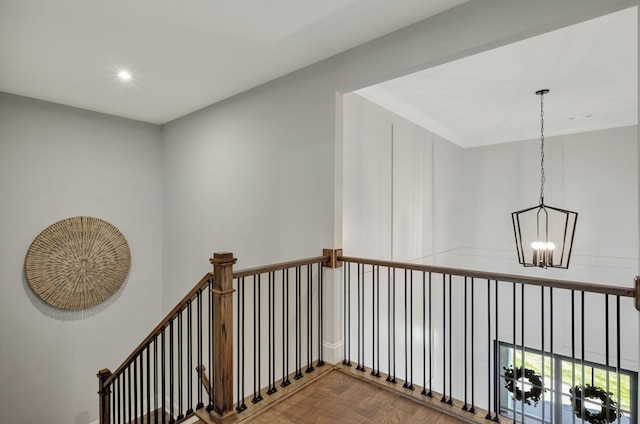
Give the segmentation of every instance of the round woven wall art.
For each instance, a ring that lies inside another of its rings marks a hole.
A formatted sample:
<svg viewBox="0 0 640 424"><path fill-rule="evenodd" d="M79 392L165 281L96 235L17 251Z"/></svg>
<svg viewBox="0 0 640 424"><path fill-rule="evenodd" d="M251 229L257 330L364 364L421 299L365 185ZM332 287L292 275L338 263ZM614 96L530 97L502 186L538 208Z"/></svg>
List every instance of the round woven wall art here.
<svg viewBox="0 0 640 424"><path fill-rule="evenodd" d="M88 308L100 304L117 292L124 282L129 272L131 257L128 243L120 231L108 222L92 217L73 217L58 222L50 226L40 233L31 244L25 259L25 273L29 286L43 301L53 306L67 310L75 310Z"/></svg>

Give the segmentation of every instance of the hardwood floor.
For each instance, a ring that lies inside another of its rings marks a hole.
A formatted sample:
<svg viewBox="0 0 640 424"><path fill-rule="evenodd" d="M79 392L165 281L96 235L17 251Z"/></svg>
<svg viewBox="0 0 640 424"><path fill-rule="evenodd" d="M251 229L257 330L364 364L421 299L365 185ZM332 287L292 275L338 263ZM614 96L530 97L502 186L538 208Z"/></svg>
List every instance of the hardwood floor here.
<svg viewBox="0 0 640 424"><path fill-rule="evenodd" d="M275 404L267 409L242 421L244 424L302 423L330 424L363 423L416 423L439 424L455 424L464 422L412 401L382 388L366 382L337 370L332 370L290 396L283 401Z"/></svg>

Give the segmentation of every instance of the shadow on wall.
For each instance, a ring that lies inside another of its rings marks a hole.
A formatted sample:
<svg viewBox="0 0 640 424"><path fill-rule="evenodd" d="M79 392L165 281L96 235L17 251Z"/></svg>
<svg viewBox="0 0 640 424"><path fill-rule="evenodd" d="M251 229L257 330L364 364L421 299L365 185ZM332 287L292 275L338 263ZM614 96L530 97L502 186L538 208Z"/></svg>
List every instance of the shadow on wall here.
<svg viewBox="0 0 640 424"><path fill-rule="evenodd" d="M129 276L127 276L121 287L113 296L101 303L93 307L81 310L66 310L55 307L45 302L32 291L27 281L25 273L23 268L22 277L22 281L24 290L28 298L35 307L45 316L61 321L74 321L81 320L92 317L109 308L115 302L119 299L122 293L126 289L129 280ZM80 422L89 422L87 421Z"/></svg>

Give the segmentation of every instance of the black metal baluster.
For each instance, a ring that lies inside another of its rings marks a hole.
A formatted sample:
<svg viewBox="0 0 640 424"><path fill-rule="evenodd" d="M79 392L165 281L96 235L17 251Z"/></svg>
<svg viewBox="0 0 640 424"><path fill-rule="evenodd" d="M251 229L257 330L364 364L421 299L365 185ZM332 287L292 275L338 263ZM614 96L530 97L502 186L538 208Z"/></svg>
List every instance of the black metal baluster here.
<svg viewBox="0 0 640 424"><path fill-rule="evenodd" d="M411 364L410 369L410 374L409 385L406 387L414 391L415 388L413 384L413 330L413 302L412 298L413 292L413 271L410 271L409 284L410 295L409 302L409 332L408 334L410 343L409 344L410 360Z"/></svg>
<svg viewBox="0 0 640 424"><path fill-rule="evenodd" d="M187 303L187 375L188 383L187 392L188 408L186 414L188 415L193 413L193 372L192 374L193 366L193 339L192 310L192 301L190 298Z"/></svg>
<svg viewBox="0 0 640 424"><path fill-rule="evenodd" d="M133 412L134 422L138 421L138 382L138 367L137 362L138 364L139 355L134 358L133 363L133 390L132 394L134 411Z"/></svg>
<svg viewBox="0 0 640 424"><path fill-rule="evenodd" d="M139 410L140 422L143 422L144 410L144 398L145 400L144 389L145 386L144 381L144 351L148 349L146 346L141 352L139 356L139 380L140 384L139 399L138 398L139 406Z"/></svg>
<svg viewBox="0 0 640 424"><path fill-rule="evenodd" d="M318 289L318 300L319 304L318 309L318 356L317 366L319 367L325 365L323 351L323 331L324 327L323 316L323 292L323 266L321 262L318 262L318 269L319 280Z"/></svg>
<svg viewBox="0 0 640 424"><path fill-rule="evenodd" d="M344 340L345 358L342 365L351 366L350 355L350 293L351 289L350 274L350 262L346 262L343 268L344 298L343 296L344 320L344 334L343 336Z"/></svg>
<svg viewBox="0 0 640 424"><path fill-rule="evenodd" d="M119 376L114 380L114 384L115 383L113 387L116 401L116 412L118 416L118 424L122 423L122 392L120 388L120 376Z"/></svg>
<svg viewBox="0 0 640 424"><path fill-rule="evenodd" d="M407 323L408 325L408 320L407 316L408 310L408 303L407 305L408 297L408 271L405 267L404 272L404 311L403 315L404 321L404 353L405 373L404 378L405 382L403 385L404 389L409 387L408 364L408 351L407 346L408 342L408 338L407 334L408 330Z"/></svg>
<svg viewBox="0 0 640 424"><path fill-rule="evenodd" d="M283 377L281 386L285 387L291 384L289 377L289 319L288 321L289 313L289 269L283 271Z"/></svg>
<svg viewBox="0 0 640 424"><path fill-rule="evenodd" d="M111 393L110 397L111 401L111 408L110 421L115 423L116 422L117 414L117 379L113 379L111 385Z"/></svg>
<svg viewBox="0 0 640 424"><path fill-rule="evenodd" d="M606 393L610 393L610 357L609 336L610 338L609 329L609 295L605 293L605 347L606 389ZM610 412L611 408L610 403L610 398L611 397L607 396L606 401L606 421L607 423L611 422Z"/></svg>
<svg viewBox="0 0 640 424"><path fill-rule="evenodd" d="M429 271L429 391L426 395L433 398L432 385L433 380L432 367L433 358L432 341L432 280L432 275Z"/></svg>
<svg viewBox="0 0 640 424"><path fill-rule="evenodd" d="M313 281L312 264L307 264L307 273L308 277L307 280L308 288L307 286L308 309L308 330L307 334L308 344L308 363L307 368L305 372L308 373L314 371L313 362L313 300L312 296L313 290Z"/></svg>
<svg viewBox="0 0 640 424"><path fill-rule="evenodd" d="M409 271L409 294L410 292L409 301L409 356L411 359L411 371L409 374L409 389L414 390L416 389L413 385L413 271Z"/></svg>
<svg viewBox="0 0 640 424"><path fill-rule="evenodd" d="M427 306L426 295L427 291L426 278L426 272L422 271L422 292L423 296L422 300L423 318L422 322L423 326L423 356L422 360L423 370L423 389L421 392L422 396L427 394L427 366L426 368L427 358L426 354L427 348L427 323L426 319L427 313Z"/></svg>
<svg viewBox="0 0 640 424"><path fill-rule="evenodd" d="M301 370L302 366L301 362L302 352L301 317L301 268L299 265L296 269L296 279L295 283L296 295L296 353L296 373L294 377L295 380L301 379L303 375Z"/></svg>
<svg viewBox="0 0 640 424"><path fill-rule="evenodd" d="M442 338L443 368L443 395L440 402L447 403L446 392L446 387L447 383L446 374L447 369L446 366L446 335L447 337L446 328L446 274L442 274L442 291L443 295L442 312L442 332L443 336Z"/></svg>
<svg viewBox="0 0 640 424"><path fill-rule="evenodd" d="M372 292L372 350L373 354L371 375L378 377L380 377L380 346L379 348L380 338L379 334L380 328L380 307L379 303L380 295L379 290L380 280L379 265L375 265L372 270L374 281L374 286Z"/></svg>
<svg viewBox="0 0 640 424"><path fill-rule="evenodd" d="M166 360L165 353L166 349L165 342L165 328L163 328L161 335L161 410L162 424L166 424L166 364Z"/></svg>
<svg viewBox="0 0 640 424"><path fill-rule="evenodd" d="M391 317L392 312L391 305L391 268L388 268L387 295L387 307L388 315L387 313L388 329L388 338L387 336L388 344L387 350L388 354L388 364L387 373L388 371L387 381L391 381L392 379L391 358L392 352L391 348L392 342L391 330L392 332Z"/></svg>
<svg viewBox="0 0 640 424"><path fill-rule="evenodd" d="M271 376L272 380L271 385L273 389L272 393L279 391L276 387L276 271L271 271L271 322L269 326L271 329Z"/></svg>
<svg viewBox="0 0 640 424"><path fill-rule="evenodd" d="M397 359L396 350L396 329L397 331L396 322L396 270L394 267L392 270L393 274L392 283L392 306L393 310L392 317L393 341L392 339L393 361L393 377L391 381L395 384L397 382L396 365L397 364L396 357Z"/></svg>
<svg viewBox="0 0 640 424"><path fill-rule="evenodd" d="M130 364L127 368L127 374L126 378L127 382L126 390L125 395L126 393L127 404L128 422L131 423L132 421L132 385L131 370L131 366Z"/></svg>
<svg viewBox="0 0 640 424"><path fill-rule="evenodd" d="M272 370L271 366L272 358L272 344L273 340L272 333L272 318L271 311L273 302L272 301L272 281L273 273L269 271L268 276L268 303L267 307L268 323L268 363L268 387L267 394L269 395L273 393L272 390L274 385L272 383Z"/></svg>
<svg viewBox="0 0 640 424"><path fill-rule="evenodd" d="M258 393L257 402L263 399L261 392L261 350L262 346L261 341L261 277L259 273L257 276L257 316L256 314L257 321L257 325L254 330L257 334L257 353L256 357L257 367L257 387ZM254 285L255 283L255 276L254 278Z"/></svg>
<svg viewBox="0 0 640 424"><path fill-rule="evenodd" d="M372 369L370 374L376 376L376 355L377 353L375 348L376 344L376 306L376 286L377 282L376 277L376 265L372 265L372 281L373 285L372 290L372 301L371 305L372 309L371 321L372 327L372 360L371 365Z"/></svg>
<svg viewBox="0 0 640 424"><path fill-rule="evenodd" d="M365 274L366 276L364 263L362 266L361 285L362 283L361 294L361 311L360 316L361 326L360 324L361 332L361 338L360 342L361 350L361 371L366 371L365 364Z"/></svg>
<svg viewBox="0 0 640 424"><path fill-rule="evenodd" d="M126 415L126 383L125 379L126 376L124 372L122 372L119 377L120 385L120 393L119 391L121 398L119 404L121 413L122 421L125 422L127 418Z"/></svg>
<svg viewBox="0 0 640 424"><path fill-rule="evenodd" d="M360 292L361 274L360 270L362 265L358 263L357 266L357 326L357 343L356 341L357 349L357 363L356 370L362 370L361 354L360 329L361 319L360 310L361 312L360 303L360 296L361 296Z"/></svg>
<svg viewBox="0 0 640 424"><path fill-rule="evenodd" d="M549 312L550 316L549 320L550 324L550 375L555 379L555 366L554 351L553 324L554 320L553 297L553 287L549 287L549 297L550 301ZM550 404L551 412L550 410L551 424L553 424L556 420L555 414L557 410L556 403L562 404L561 403L561 399L558 399L559 394L556 397L554 394L553 400ZM559 400L560 402L556 402L556 400Z"/></svg>
<svg viewBox="0 0 640 424"><path fill-rule="evenodd" d="M517 334L516 311L517 305L516 284L514 281L512 284L512 343L512 360L513 374L510 379L512 384L514 388L514 394L516 390L517 378L516 380L517 372ZM517 423L517 414L516 397L515 395L511 397L513 416L513 424ZM522 373L524 375L524 369Z"/></svg>
<svg viewBox="0 0 640 424"><path fill-rule="evenodd" d="M209 316L208 320L209 336L209 343L207 344L209 369L208 368L209 376L209 398L207 406L207 411L212 411L214 407L213 403L215 386L213 386L215 369L214 370L213 358L213 354L215 351L214 324L213 320L214 314L214 295L213 288L214 284L213 279L209 279L208 283L207 292L209 296Z"/></svg>
<svg viewBox="0 0 640 424"><path fill-rule="evenodd" d="M150 344L146 346L146 382L147 404L147 422L149 422L151 415L151 398L152 400L151 391L151 370L150 363L151 365L150 356L151 348Z"/></svg>
<svg viewBox="0 0 640 424"><path fill-rule="evenodd" d="M111 419L114 423L119 424L118 414L119 409L118 400L119 395L118 394L118 379L119 378L115 377L112 382L112 396L113 400L112 405L112 410Z"/></svg>
<svg viewBox="0 0 640 424"><path fill-rule="evenodd" d="M128 419L127 414L127 396L126 389L127 385L126 378L126 374L124 370L120 375L121 387L121 393L122 397L121 401L120 406L122 413L122 418L123 422L127 422Z"/></svg>
<svg viewBox="0 0 640 424"><path fill-rule="evenodd" d="M414 369L413 352L413 286L414 288L413 281L413 271L410 271L410 330L409 334L410 340L410 347L411 367L410 380L410 384L409 389L414 390L415 388L413 384L413 373Z"/></svg>
<svg viewBox="0 0 640 424"><path fill-rule="evenodd" d="M376 343L377 357L377 371L375 375L377 377L381 377L380 370L380 268L378 265L376 268L377 279L376 294L377 301L376 299L376 309L377 313L376 318L377 322L376 329L377 327L376 335L377 345Z"/></svg>
<svg viewBox="0 0 640 424"><path fill-rule="evenodd" d="M360 287L364 285L363 284L364 264L357 264L357 355L358 357L356 370L363 371L365 370L364 366L363 353L364 348L363 343L363 322L363 294Z"/></svg>
<svg viewBox="0 0 640 424"><path fill-rule="evenodd" d="M267 393L270 395L277 392L275 381L276 378L275 373L276 372L275 367L275 271L269 272L269 300L270 310L269 319L270 341L269 341L271 348L269 364L270 364L269 371L270 383L270 387Z"/></svg>
<svg viewBox="0 0 640 424"><path fill-rule="evenodd" d="M157 333L154 337L153 359L154 387L154 406L153 410L154 418L154 422L157 423L158 421L158 367L157 348L158 340Z"/></svg>
<svg viewBox="0 0 640 424"><path fill-rule="evenodd" d="M245 397L245 348L246 344L245 339L245 278L243 277L237 280L238 288L237 302L238 304L237 318L238 326L237 330L238 348L237 392L237 402L236 411L241 412L247 409L247 407L244 401Z"/></svg>
<svg viewBox="0 0 640 424"><path fill-rule="evenodd" d="M524 320L525 305L524 301L525 295L525 285L521 283L521 318L520 322L521 326L521 358L522 376L521 385L523 391L524 391L525 369L525 318ZM524 397L521 403L521 411L522 421L524 422L525 413L524 410L525 400Z"/></svg>
<svg viewBox="0 0 640 424"><path fill-rule="evenodd" d="M171 319L169 323L169 398L170 396L169 405L170 418L169 423L171 424L175 423L173 411L174 399L174 336L173 325L174 319Z"/></svg>
<svg viewBox="0 0 640 424"><path fill-rule="evenodd" d="M252 403L256 403L262 400L260 381L260 361L261 357L260 350L260 304L260 274L253 276L253 316L254 324L253 328L254 344L253 365L254 377L254 396L252 399Z"/></svg>
<svg viewBox="0 0 640 424"><path fill-rule="evenodd" d="M180 420L184 418L183 409L183 320L182 318L184 310L180 310L178 314L178 347L177 345L178 353L178 413L177 420Z"/></svg>
<svg viewBox="0 0 640 424"><path fill-rule="evenodd" d="M493 421L499 422L498 405L498 397L499 375L499 357L497 344L499 339L499 317L498 313L499 297L499 290L498 281L494 279L495 294L495 339L493 345L493 352L494 382L493 386L494 394L494 414Z"/></svg>
<svg viewBox="0 0 640 424"><path fill-rule="evenodd" d="M487 415L484 417L487 419L492 419L491 412L491 364L491 303L490 284L490 280L487 280L487 344L488 352L487 363Z"/></svg>
<svg viewBox="0 0 640 424"><path fill-rule="evenodd" d="M585 296L585 292L581 290L581 384L582 388L581 393L581 416L585 418L585 394L586 390L585 375L585 366L584 362L585 354L585 344L584 339L585 333L584 329L585 325L585 312L584 308ZM593 368L592 370L592 376L593 374Z"/></svg>
<svg viewBox="0 0 640 424"><path fill-rule="evenodd" d="M546 372L545 363L545 359L546 355L545 350L545 324L544 291L544 286L541 286L541 336L542 368L541 373L542 371L542 403L541 405L543 421L545 418L545 391L546 393L545 386L546 386L545 381Z"/></svg>
<svg viewBox="0 0 640 424"><path fill-rule="evenodd" d="M468 367L467 344L468 335L467 330L468 319L467 312L467 302L468 294L467 285L468 281L466 275L464 278L464 297L463 306L464 312L463 316L464 324L463 334L464 340L464 348L463 346L464 354L464 404L461 409L464 411L468 411L467 395L468 393Z"/></svg>
<svg viewBox="0 0 640 424"><path fill-rule="evenodd" d="M575 294L575 290L571 290L571 347L572 369L572 388L576 387L575 380ZM571 394L571 399L572 405L575 405L576 399L575 389ZM572 423L575 424L575 417L576 416L572 415Z"/></svg>
<svg viewBox="0 0 640 424"><path fill-rule="evenodd" d="M302 374L300 371L300 267L296 267L295 295L296 313L296 340L295 344L296 348L296 355L295 359L296 365L296 374L292 377L296 380L302 378Z"/></svg>
<svg viewBox="0 0 640 424"><path fill-rule="evenodd" d="M617 405L616 416L621 416L621 380L620 376L621 366L621 331L620 308L620 297L618 294L616 297L616 330L617 334L616 367L616 373L617 383L616 387L617 393Z"/></svg>
<svg viewBox="0 0 640 424"><path fill-rule="evenodd" d="M389 329L390 333L389 340L391 346L390 349L389 358L393 357L393 359L389 366L389 375L386 380L397 384L396 373L396 337L395 314L395 294L396 290L395 279L395 268L390 268L390 294L389 299L390 303L389 312L390 322Z"/></svg>
<svg viewBox="0 0 640 424"><path fill-rule="evenodd" d="M452 373L453 368L452 353L453 352L452 345L453 334L452 331L452 301L453 297L452 292L452 277L449 273L449 280L448 284L449 290L449 398L447 402L449 405L453 405L452 388L453 384Z"/></svg>
<svg viewBox="0 0 640 424"><path fill-rule="evenodd" d="M198 290L196 300L197 298L197 361L199 368L203 363L202 355L203 351L203 333L202 302L202 292ZM202 379L203 373L199 371L198 376L198 401L196 409L204 408L203 397L203 381Z"/></svg>
<svg viewBox="0 0 640 424"><path fill-rule="evenodd" d="M122 418L123 422L128 422L127 399L127 376L125 370L120 374L121 382L121 390L122 398L121 402Z"/></svg>
<svg viewBox="0 0 640 424"><path fill-rule="evenodd" d="M471 279L471 407L468 412L475 414L476 413L475 404L475 396L474 398L475 390L474 380L475 378L475 371L474 367L475 361L474 351L475 341L474 325L475 319L474 308L475 300L474 287L475 285L473 276Z"/></svg>

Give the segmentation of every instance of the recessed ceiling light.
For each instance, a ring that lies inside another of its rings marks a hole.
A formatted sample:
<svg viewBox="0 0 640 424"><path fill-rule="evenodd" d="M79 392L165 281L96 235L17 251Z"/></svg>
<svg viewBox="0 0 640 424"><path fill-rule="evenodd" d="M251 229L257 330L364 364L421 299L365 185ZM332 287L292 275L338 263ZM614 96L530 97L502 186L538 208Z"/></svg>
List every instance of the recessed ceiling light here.
<svg viewBox="0 0 640 424"><path fill-rule="evenodd" d="M131 74L128 72L126 71L122 71L118 73L119 78L123 80L127 80L131 79Z"/></svg>

